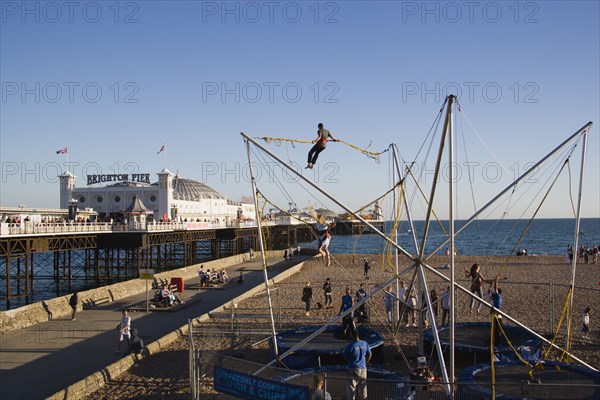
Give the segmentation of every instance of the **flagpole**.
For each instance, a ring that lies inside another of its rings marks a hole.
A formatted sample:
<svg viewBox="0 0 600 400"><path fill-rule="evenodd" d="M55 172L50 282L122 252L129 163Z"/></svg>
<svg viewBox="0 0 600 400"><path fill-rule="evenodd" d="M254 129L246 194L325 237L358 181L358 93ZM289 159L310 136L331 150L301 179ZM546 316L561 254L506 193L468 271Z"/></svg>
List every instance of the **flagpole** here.
<svg viewBox="0 0 600 400"><path fill-rule="evenodd" d="M68 172L70 173L69 155L68 147L65 147L66 151L66 161Z"/></svg>
<svg viewBox="0 0 600 400"><path fill-rule="evenodd" d="M163 144L164 148L163 161L163 170L166 170L166 155L167 151L166 144Z"/></svg>

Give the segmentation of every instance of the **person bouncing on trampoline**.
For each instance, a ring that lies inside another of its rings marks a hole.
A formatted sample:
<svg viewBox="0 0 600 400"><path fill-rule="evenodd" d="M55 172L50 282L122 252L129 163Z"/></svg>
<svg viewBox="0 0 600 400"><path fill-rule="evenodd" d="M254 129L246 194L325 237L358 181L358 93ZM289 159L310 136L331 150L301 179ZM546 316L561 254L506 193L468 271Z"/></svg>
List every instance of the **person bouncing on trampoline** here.
<svg viewBox="0 0 600 400"><path fill-rule="evenodd" d="M317 161L319 155L326 147L328 139L331 138L335 142L339 142L339 139L332 136L329 130L325 129L322 123L318 124L317 138L311 143L315 143L308 153L308 163L305 169L312 169Z"/></svg>

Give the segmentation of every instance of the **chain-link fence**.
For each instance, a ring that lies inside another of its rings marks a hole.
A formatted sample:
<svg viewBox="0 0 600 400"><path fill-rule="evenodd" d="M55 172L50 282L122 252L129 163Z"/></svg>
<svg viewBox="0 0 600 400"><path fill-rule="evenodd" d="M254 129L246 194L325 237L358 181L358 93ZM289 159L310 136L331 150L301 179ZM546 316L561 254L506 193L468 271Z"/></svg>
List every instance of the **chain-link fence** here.
<svg viewBox="0 0 600 400"><path fill-rule="evenodd" d="M333 400L351 398L352 379L346 366L326 366L309 370L296 371L249 361L240 357L252 358L247 351L237 350L230 348L219 352L212 350L201 350L194 342L194 328L190 322L190 352L190 384L192 399L197 400L208 391L223 393L223 398L283 398L312 399L318 384L318 376L323 382L323 390L330 394ZM491 399L492 393L503 398L544 399L600 399L600 379L589 378L573 375L565 376L564 383L558 384L532 381L523 374L523 378L511 377L510 383L498 382L492 387L488 378L468 382L447 384L434 380L418 380L392 372L369 367L364 386L369 398L375 399L442 400L450 399L449 391L455 399L468 400ZM214 331L208 333L196 334L196 339L207 334L214 337ZM276 397L277 393L285 397ZM566 370L562 374L570 374Z"/></svg>

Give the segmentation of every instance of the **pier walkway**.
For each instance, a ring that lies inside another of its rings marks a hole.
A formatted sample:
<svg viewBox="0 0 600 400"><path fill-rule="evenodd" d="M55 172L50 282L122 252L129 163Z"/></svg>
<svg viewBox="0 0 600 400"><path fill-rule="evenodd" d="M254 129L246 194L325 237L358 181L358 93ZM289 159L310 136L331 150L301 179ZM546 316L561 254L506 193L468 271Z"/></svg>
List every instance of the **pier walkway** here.
<svg viewBox="0 0 600 400"><path fill-rule="evenodd" d="M43 399L100 370L118 360L121 355L114 355L117 344L116 328L121 316L121 310L131 307L143 308L146 297L146 293L142 293L77 313L76 322L64 317L0 335L0 399L7 400ZM231 283L221 288L200 288L198 277L186 281L184 291L180 296L186 303L164 311L145 312L141 311L131 312L132 325L138 329L140 337L148 344L181 327L190 319L200 316L230 301L254 287L264 284L261 259L227 267L229 277L237 278L240 271L244 271L244 284ZM291 261L282 261L269 265L269 279L307 259L309 256L300 256Z"/></svg>

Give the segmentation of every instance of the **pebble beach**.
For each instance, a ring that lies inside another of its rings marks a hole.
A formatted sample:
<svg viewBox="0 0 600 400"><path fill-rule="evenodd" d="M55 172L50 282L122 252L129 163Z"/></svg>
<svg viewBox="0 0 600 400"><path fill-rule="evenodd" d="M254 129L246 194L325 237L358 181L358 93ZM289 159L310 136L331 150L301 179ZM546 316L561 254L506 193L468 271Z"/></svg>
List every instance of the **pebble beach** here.
<svg viewBox="0 0 600 400"><path fill-rule="evenodd" d="M490 257L458 256L455 260L455 278L457 283L468 289L471 282L463 272L474 263L480 263L482 275L487 279L497 278L503 293L503 311L526 326L547 338L556 337L556 344L564 348L567 335L566 318L557 332L556 327L562 316L573 276L571 267L562 256ZM332 255L332 263L328 268L320 257L306 260L300 272L280 283L272 286L272 304L276 325L279 332L300 326L323 325L337 315L345 289L349 286L354 294L360 283L364 283L368 293L374 292L395 276L392 259L379 255L366 255L372 264L368 279L363 275L363 255ZM137 366L115 378L110 379L107 384L86 399L175 399L189 399L188 360L188 338L181 338L161 352L142 359ZM235 336L231 336L231 321L221 315L201 324L194 332L194 340L197 347L204 350L227 354L233 354L246 360L264 364L271 360L271 352L265 338L270 326L267 296L263 293L239 303L235 309ZM578 264L576 268L571 330L573 355L595 368L600 370L600 272L600 264ZM385 369L407 374L409 366L399 357L401 351L412 367L416 367L416 358L419 354L420 328L400 326L397 330L387 322L383 300L383 291L374 295L368 302L370 320L365 326L378 331L384 336ZM434 256L425 262L438 273L425 270L429 291L435 290L439 297L448 284L438 274L449 276L449 256ZM322 286L326 278L330 278L333 286L333 308L312 309L309 317L304 314L304 304L301 300L303 287L310 280L315 303L324 301ZM490 322L489 309L483 307L480 315L469 313L469 296L458 292L456 322ZM409 284L415 275L411 260L399 257L399 278ZM205 379L201 398L212 399L227 399L231 397L213 391L211 379ZM590 307L591 331L586 340L581 332L583 309ZM547 360L560 360L560 351L553 350L547 356ZM441 311L436 322L440 323Z"/></svg>

